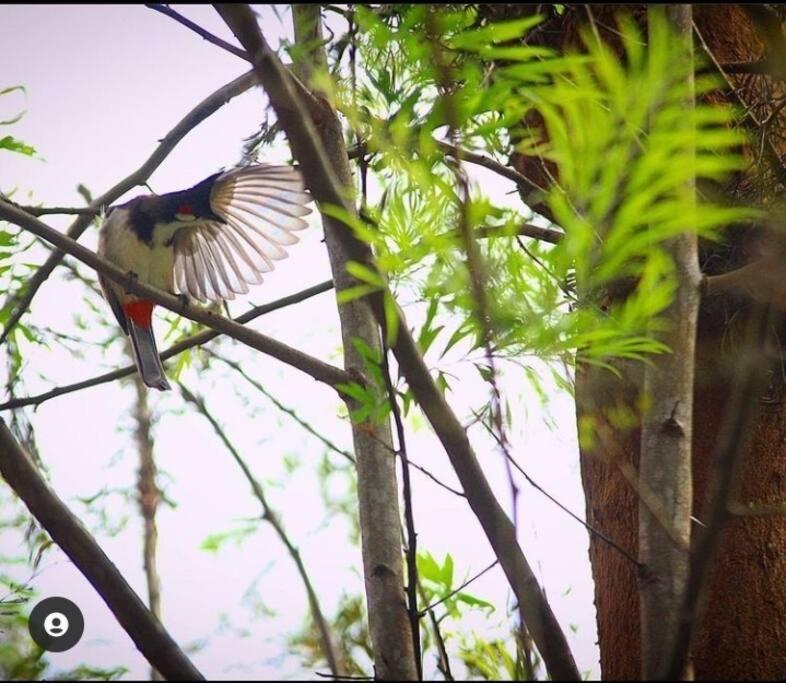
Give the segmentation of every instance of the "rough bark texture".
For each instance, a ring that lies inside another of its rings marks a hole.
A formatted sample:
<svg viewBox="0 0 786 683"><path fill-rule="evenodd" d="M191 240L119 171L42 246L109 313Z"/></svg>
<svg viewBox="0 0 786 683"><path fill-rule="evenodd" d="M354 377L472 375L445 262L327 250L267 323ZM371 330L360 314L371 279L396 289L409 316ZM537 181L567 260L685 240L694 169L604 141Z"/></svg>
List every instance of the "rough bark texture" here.
<svg viewBox="0 0 786 683"><path fill-rule="evenodd" d="M786 520L781 516L738 518L727 527L715 565L705 616L694 647L694 672L697 679L776 679L786 677ZM635 476L641 440L640 424L631 412L641 387L641 370L626 364L622 381L599 369L578 373L576 395L579 424L591 419L597 432L595 442L581 444L581 470L587 502L587 521L634 554L638 552L638 497L627 480ZM694 515L701 511L734 366L737 332L742 328L745 309L740 301L717 297L703 302L698 328L693 446ZM607 679L632 679L640 676L641 662L638 580L635 568L614 550L592 538L590 552L595 582L602 675ZM786 409L784 405L784 372L779 352L774 347L771 395L761 404L749 436L739 501L759 504L784 501L786 484ZM694 6L695 24L719 63L756 62L766 54L766 31L748 7L716 4ZM724 197L772 205L783 190L786 125L782 109L766 126L770 143L753 145L744 151L753 166L718 190ZM759 131L784 93L784 82L758 74L741 74L728 77L751 114L744 124L751 132ZM702 249L702 268L707 274L729 271L773 246L760 240L763 230L730 230L725 245ZM579 45L578 28L589 20L587 6L569 5L563 16L552 15L532 40L559 49ZM591 8L599 33L613 45L620 46L612 29L619 6L595 5ZM538 159L514 155L514 168L545 185L549 179ZM498 5L489 7L488 14L507 16L535 12L535 6ZM708 96L709 101L741 104L736 95L719 91ZM639 4L628 8L642 24L647 8ZM771 34L784 40L783 25L776 25ZM536 191L525 199L537 205ZM697 55L704 57L701 43L697 41Z"/></svg>
<svg viewBox="0 0 786 683"><path fill-rule="evenodd" d="M385 680L413 680L417 678L411 629L408 619L404 587L398 494L393 443L390 422L353 424L353 438L358 474L358 498L364 572L370 631L374 649L376 677ZM379 329L369 308L360 301L356 300L339 306L345 367L366 376L363 359L356 349L352 339L360 339L381 356L382 347ZM341 124L335 111L331 109L315 124L340 185L351 192L353 182ZM336 293L353 284L346 270L346 263L351 259L337 233L347 228L339 221L324 217L325 236ZM318 6L292 5L296 31L296 42L303 46L315 45L314 40L322 41L321 17ZM314 51L318 62L325 63L324 53L321 48ZM306 75L309 68L301 63L297 70Z"/></svg>
<svg viewBox="0 0 786 683"><path fill-rule="evenodd" d="M672 647L688 579L692 505L691 439L693 424L694 357L697 318L700 298L699 288L700 276L696 233L687 232L669 241L666 247L675 265L677 288L673 302L662 315L669 328L659 337L673 352L652 359L652 364L645 367L644 390L647 407L642 419L642 446L639 465L639 559L645 568L640 574L642 649L642 676L648 680L659 674ZM649 17L654 18L654 12L664 12L676 34L675 50L680 50L680 61L688 65L687 92L683 107L687 117L694 111L692 17L691 5L669 5L665 8L651 8ZM685 192L695 196L695 184L693 177L686 183Z"/></svg>

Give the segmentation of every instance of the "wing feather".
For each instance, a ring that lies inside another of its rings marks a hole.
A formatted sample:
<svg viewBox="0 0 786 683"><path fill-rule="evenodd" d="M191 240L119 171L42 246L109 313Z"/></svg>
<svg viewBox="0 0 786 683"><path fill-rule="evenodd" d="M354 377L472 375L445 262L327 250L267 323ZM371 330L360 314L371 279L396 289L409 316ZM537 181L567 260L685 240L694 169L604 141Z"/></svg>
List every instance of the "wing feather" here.
<svg viewBox="0 0 786 683"><path fill-rule="evenodd" d="M273 262L287 257L286 247L299 242L296 232L309 226L303 218L313 211L306 205L313 200L304 189L303 180L298 170L288 165L260 165L235 169L222 174L215 180L210 193L210 207L219 220L199 220L175 233L174 281L177 290L201 301L231 299L238 293L247 293L249 285L263 282L262 274L274 270Z"/></svg>

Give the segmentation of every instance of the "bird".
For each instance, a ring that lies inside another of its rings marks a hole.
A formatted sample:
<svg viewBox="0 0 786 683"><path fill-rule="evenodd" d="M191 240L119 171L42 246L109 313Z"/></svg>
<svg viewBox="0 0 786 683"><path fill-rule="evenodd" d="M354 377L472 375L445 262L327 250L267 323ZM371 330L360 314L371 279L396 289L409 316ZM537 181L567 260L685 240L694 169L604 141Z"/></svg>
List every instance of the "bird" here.
<svg viewBox="0 0 786 683"><path fill-rule="evenodd" d="M309 226L304 216L310 214L312 197L306 190L299 170L292 166L259 163L213 174L187 190L139 196L109 209L99 231L98 254L140 281L181 297L214 303L234 299L236 294L248 294L250 284L262 284L262 274L274 270L274 262L288 257L286 248L298 242L297 232ZM163 391L170 389L157 349L152 326L153 301L130 293L122 286L99 274L98 279L105 298L124 333L130 338L136 366L145 386Z"/></svg>

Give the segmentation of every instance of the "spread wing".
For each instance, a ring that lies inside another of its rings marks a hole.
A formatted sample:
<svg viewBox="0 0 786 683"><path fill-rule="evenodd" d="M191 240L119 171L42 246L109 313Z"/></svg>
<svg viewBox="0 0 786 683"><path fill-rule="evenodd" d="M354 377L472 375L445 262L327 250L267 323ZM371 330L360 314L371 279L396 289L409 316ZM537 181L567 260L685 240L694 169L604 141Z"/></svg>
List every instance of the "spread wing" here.
<svg viewBox="0 0 786 683"><path fill-rule="evenodd" d="M248 293L248 284L262 283L262 274L273 270L275 261L287 257L286 247L299 241L295 233L308 225L303 217L312 211L305 205L313 200L305 191L301 175L294 167L283 165L257 165L228 171L217 178L211 190L210 201L212 212L224 221L199 220L191 226L178 230L174 237L174 281L177 292L187 294L201 301L217 301L234 298L236 293Z"/></svg>

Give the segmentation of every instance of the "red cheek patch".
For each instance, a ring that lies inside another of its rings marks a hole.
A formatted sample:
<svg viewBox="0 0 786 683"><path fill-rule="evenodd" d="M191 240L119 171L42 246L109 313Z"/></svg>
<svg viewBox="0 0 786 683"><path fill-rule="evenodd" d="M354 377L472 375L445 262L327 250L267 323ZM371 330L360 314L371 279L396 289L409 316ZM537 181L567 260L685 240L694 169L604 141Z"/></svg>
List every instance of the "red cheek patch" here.
<svg viewBox="0 0 786 683"><path fill-rule="evenodd" d="M192 215L194 214L193 210L191 206L186 204L187 205L184 205L180 206L177 213L187 215Z"/></svg>
<svg viewBox="0 0 786 683"><path fill-rule="evenodd" d="M152 321L152 313L155 303L148 300L136 300L122 305L122 308L127 317L140 327L147 328L151 327Z"/></svg>

